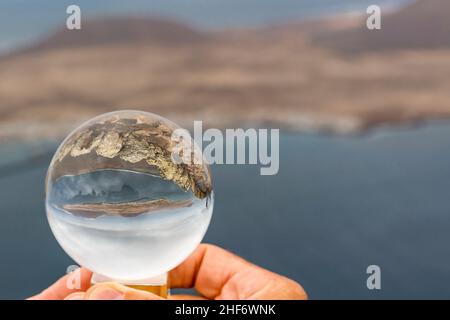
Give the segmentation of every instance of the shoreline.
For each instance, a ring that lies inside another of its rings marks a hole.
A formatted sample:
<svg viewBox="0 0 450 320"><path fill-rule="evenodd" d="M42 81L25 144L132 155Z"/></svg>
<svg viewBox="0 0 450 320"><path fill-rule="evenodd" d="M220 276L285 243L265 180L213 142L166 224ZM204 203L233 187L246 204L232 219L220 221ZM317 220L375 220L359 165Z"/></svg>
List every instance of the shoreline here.
<svg viewBox="0 0 450 320"><path fill-rule="evenodd" d="M443 126L450 125L450 117L448 118L435 118L406 122L382 123L367 127L362 130L358 130L344 133L334 131L330 129L304 130L287 127L265 126L256 126L252 127L246 126L236 126L232 128L233 129L241 128L245 130L250 128L261 129L280 129L280 135L290 136L295 135L329 137L357 138L364 138L386 132L413 131L424 129L435 126ZM13 146L17 144L28 144L31 146L35 146L41 144L44 146L58 146L74 128L73 127L68 129L66 134L56 135L57 136L35 135L32 137L28 136L24 137L19 136L11 137L0 137L0 147L5 147L9 145ZM219 130L232 129L230 127L218 127ZM188 131L192 134L191 128L187 127ZM206 127L205 130L210 127Z"/></svg>

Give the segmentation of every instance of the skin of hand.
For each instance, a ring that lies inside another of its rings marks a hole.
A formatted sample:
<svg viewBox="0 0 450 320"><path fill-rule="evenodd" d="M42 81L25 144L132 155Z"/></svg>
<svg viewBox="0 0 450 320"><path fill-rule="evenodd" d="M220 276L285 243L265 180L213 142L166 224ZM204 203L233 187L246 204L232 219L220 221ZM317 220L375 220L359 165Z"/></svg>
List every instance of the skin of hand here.
<svg viewBox="0 0 450 320"><path fill-rule="evenodd" d="M171 295L168 299L185 299L236 300L291 299L307 299L307 294L299 284L292 280L259 267L225 250L213 245L201 244L188 259L169 273L171 288L195 288L200 296L182 295ZM50 287L39 294L30 298L36 300L58 300L62 299L71 300L159 300L163 298L148 292L134 289L112 282L97 284L90 287L91 272L84 268L80 268L81 288L77 290L67 288L67 274Z"/></svg>

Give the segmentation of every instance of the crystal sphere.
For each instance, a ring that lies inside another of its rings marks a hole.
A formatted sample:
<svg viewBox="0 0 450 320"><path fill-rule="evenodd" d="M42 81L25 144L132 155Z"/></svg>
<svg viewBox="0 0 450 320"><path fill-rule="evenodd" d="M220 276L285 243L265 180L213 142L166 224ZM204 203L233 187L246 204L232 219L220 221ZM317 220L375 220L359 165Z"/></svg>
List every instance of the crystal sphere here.
<svg viewBox="0 0 450 320"><path fill-rule="evenodd" d="M80 265L108 278L129 281L144 279L161 275L175 267L191 254L201 241L208 227L213 209L213 194L210 170L204 161L190 163L173 161L175 143L172 134L179 127L171 121L151 113L136 111L119 111L101 115L86 122L70 134L57 149L49 167L46 180L46 208L49 224L58 242L68 255ZM198 148L193 141L192 147Z"/></svg>

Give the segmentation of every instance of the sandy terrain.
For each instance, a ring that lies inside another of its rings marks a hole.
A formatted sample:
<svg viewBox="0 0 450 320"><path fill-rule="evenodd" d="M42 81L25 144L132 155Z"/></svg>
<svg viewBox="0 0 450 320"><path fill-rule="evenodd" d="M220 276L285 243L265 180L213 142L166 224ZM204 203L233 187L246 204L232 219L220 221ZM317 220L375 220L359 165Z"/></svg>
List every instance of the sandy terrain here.
<svg viewBox="0 0 450 320"><path fill-rule="evenodd" d="M269 126L308 131L323 130L342 133L353 132L386 123L407 123L450 116L450 48L426 42L422 47L405 44L403 48L380 47L350 54L340 46L334 46L326 35L351 33L363 28L364 22L354 18L330 20L326 22L294 23L269 28L228 30L205 33L168 21L145 19L131 23L133 19L105 20L98 22L85 23L81 33L76 34L60 31L38 45L0 60L0 139L64 136L79 123L99 113L126 108L147 110L165 116L191 129L193 120L203 120L206 127ZM152 29L152 25L163 32L144 33L141 28ZM351 48L365 45L355 40L351 44ZM117 25L112 35L108 25ZM432 8L450 11L449 6ZM411 16L411 8L406 8L407 17ZM419 32L420 39L427 39ZM387 34L393 30L382 30ZM104 40L96 42L92 38ZM394 15L401 16L402 11Z"/></svg>

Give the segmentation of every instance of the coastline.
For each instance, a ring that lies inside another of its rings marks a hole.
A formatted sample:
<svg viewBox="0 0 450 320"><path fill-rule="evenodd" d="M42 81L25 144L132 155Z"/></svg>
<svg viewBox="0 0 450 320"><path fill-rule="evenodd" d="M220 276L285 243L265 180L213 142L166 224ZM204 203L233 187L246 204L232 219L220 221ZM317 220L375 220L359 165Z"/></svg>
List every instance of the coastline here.
<svg viewBox="0 0 450 320"><path fill-rule="evenodd" d="M202 120L205 128L269 127L298 132L322 132L334 134L362 134L380 126L402 125L411 126L437 119L450 119L450 59L450 47L411 47L411 42L402 43L400 48L391 48L390 43L380 43L381 47L376 50L369 50L366 43L341 43L336 47L327 39L361 31L358 26L363 22L352 16L322 19L254 28L240 28L210 31L198 30L191 26L159 18L107 18L85 22L83 34L74 35L60 30L38 44L0 61L0 78L4 80L0 89L0 141L45 139L65 136L69 131L89 118L106 112L130 108L156 113L190 129L194 120ZM385 20L388 26L394 16L402 23L391 26L403 32L405 23L415 22L417 12L429 3L420 1L415 5L410 5L386 16ZM349 54L345 48L350 49L360 45L358 54ZM124 32L118 36L109 29L113 25ZM443 15L436 7L433 12L437 14L437 25ZM406 29L408 39L413 39L415 30ZM135 29L158 30L144 35ZM96 43L97 38L106 40Z"/></svg>

